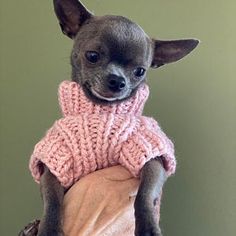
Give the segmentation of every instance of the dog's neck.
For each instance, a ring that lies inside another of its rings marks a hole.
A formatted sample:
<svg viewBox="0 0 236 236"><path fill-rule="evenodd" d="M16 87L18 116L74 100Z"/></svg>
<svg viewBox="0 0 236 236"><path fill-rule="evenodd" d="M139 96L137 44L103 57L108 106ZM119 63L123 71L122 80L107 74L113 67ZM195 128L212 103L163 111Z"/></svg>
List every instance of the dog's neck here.
<svg viewBox="0 0 236 236"><path fill-rule="evenodd" d="M113 103L104 105L95 103L88 98L85 94L82 88L78 83L71 81L64 81L60 84L58 93L59 95L59 101L63 115L66 116L75 116L79 114L96 114L101 113L123 114L140 115L142 114L145 103L148 98L149 94L149 87L145 84L140 85L137 91L133 96L126 100L122 102L118 103Z"/></svg>

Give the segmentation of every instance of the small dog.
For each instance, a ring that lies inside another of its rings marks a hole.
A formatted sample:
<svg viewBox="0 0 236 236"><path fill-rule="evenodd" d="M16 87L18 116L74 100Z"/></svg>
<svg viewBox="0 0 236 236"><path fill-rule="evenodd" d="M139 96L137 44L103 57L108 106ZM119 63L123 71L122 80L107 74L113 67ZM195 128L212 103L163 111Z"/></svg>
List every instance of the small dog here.
<svg viewBox="0 0 236 236"><path fill-rule="evenodd" d="M54 0L54 8L63 33L74 40L74 46L71 54L72 76L72 80L80 85L88 98L96 104L108 105L116 103L120 103L134 96L139 87L145 83L145 79L146 71L150 68L157 68L163 65L174 62L179 60L188 54L198 45L199 41L195 39L187 39L167 41L151 39L143 30L142 28L125 17L108 15L104 16L95 16L83 6L81 2L77 0ZM168 176L165 169L162 156L158 156L148 161L142 169L140 186L138 192L134 205L136 222L135 227L135 236L161 236L161 231L155 217L155 204L160 198L163 186ZM38 236L56 236L63 235L62 224L61 226L62 204L65 190L56 177L51 173L46 165L41 165L41 174L40 185L44 203L44 215L39 225ZM19 235L35 235L36 231L26 230ZM39 224L37 221L34 226Z"/></svg>

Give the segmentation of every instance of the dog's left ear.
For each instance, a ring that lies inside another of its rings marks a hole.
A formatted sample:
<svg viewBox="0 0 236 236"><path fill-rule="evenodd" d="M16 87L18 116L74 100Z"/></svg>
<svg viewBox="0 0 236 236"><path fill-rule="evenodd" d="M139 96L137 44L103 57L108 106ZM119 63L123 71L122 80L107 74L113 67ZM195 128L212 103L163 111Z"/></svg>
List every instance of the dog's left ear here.
<svg viewBox="0 0 236 236"><path fill-rule="evenodd" d="M181 40L173 40L169 41L159 40L153 40L153 46L154 50L153 55L153 60L151 66L151 67L156 68L169 63L175 62L181 59L191 52L199 43L199 40L193 39L183 39Z"/></svg>
<svg viewBox="0 0 236 236"><path fill-rule="evenodd" d="M76 0L55 0L53 1L54 5L54 9L60 24L63 33L69 37L73 39L75 37L79 30L82 25L89 19L93 16L91 12L85 8L85 7L80 1Z"/></svg>

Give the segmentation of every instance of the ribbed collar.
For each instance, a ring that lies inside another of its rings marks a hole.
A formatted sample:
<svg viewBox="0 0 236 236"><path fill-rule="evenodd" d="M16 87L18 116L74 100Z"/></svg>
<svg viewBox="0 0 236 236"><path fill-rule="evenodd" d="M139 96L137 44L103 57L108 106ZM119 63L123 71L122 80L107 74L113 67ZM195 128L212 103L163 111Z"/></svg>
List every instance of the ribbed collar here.
<svg viewBox="0 0 236 236"><path fill-rule="evenodd" d="M122 114L126 114L141 115L146 101L149 95L149 87L145 84L141 85L138 89L134 96L126 100L119 103L105 104L106 105L100 104L96 104L87 98L83 90L79 84L75 82L66 80L60 84L58 93L59 99L59 103L61 107L62 112L64 116L75 116L81 114L94 114L105 113Z"/></svg>

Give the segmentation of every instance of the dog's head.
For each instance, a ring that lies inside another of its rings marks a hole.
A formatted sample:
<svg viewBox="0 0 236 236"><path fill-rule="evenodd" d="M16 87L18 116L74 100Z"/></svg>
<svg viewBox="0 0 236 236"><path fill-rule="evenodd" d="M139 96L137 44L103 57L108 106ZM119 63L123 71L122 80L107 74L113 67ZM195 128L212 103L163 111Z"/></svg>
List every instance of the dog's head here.
<svg viewBox="0 0 236 236"><path fill-rule="evenodd" d="M146 72L150 67L157 68L165 64L177 61L188 54L198 45L199 41L195 39L187 39L167 41L151 39L143 30L142 28L127 18L120 16L95 16L84 7L80 1L76 0L54 0L54 8L60 24L63 33L74 40L74 45L71 55L72 75L72 79L80 84L88 96L97 102L111 102L124 100L132 95L141 83L145 81Z"/></svg>

